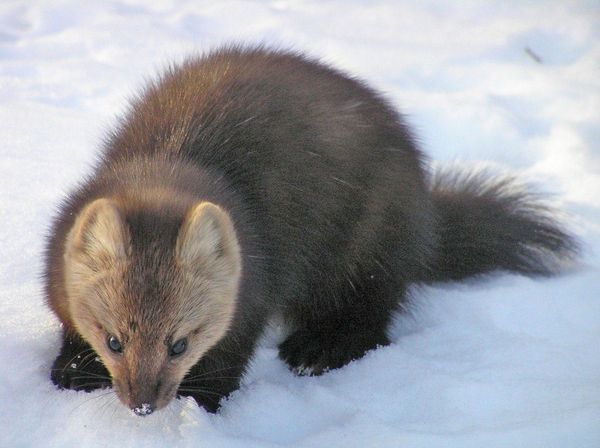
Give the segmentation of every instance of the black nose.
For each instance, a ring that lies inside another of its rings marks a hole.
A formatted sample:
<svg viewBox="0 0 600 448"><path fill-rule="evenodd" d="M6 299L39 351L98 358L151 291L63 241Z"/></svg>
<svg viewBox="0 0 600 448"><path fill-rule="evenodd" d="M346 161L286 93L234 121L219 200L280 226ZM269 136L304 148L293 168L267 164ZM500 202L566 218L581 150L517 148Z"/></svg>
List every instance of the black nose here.
<svg viewBox="0 0 600 448"><path fill-rule="evenodd" d="M139 406L137 406L131 409L137 416L146 416L152 414L154 411L154 407L151 405L147 403L143 403Z"/></svg>

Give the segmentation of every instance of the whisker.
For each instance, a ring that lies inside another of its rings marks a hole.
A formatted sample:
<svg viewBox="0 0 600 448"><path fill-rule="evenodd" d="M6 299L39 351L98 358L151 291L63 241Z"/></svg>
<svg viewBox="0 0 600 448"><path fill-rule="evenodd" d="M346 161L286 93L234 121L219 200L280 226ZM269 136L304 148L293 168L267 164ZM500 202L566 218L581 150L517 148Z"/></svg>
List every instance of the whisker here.
<svg viewBox="0 0 600 448"><path fill-rule="evenodd" d="M69 415L71 414L77 409L81 406L92 400L98 399L110 394L114 394L115 393L111 390L107 392L105 392L99 395L85 400L81 403L73 408L70 413Z"/></svg>
<svg viewBox="0 0 600 448"><path fill-rule="evenodd" d="M204 376L211 375L215 373L220 372L225 370L236 369L244 367L244 365L233 365L235 366L231 366L213 370L205 372L200 373L202 374L194 375L193 377L185 378L183 379L190 380L200 378Z"/></svg>
<svg viewBox="0 0 600 448"><path fill-rule="evenodd" d="M103 414L106 410L108 406L111 402L111 400L104 400L104 402L99 406L98 411Z"/></svg>
<svg viewBox="0 0 600 448"><path fill-rule="evenodd" d="M223 398L224 394L204 389L200 388L181 388L177 390L179 391L177 392L199 392L202 394L208 394L218 396Z"/></svg>
<svg viewBox="0 0 600 448"><path fill-rule="evenodd" d="M104 380L112 382L112 377L104 375L96 374L92 372L82 371L78 371L86 376L87 376L99 379L100 380Z"/></svg>
<svg viewBox="0 0 600 448"><path fill-rule="evenodd" d="M82 369L86 367L97 358L98 358L97 354L94 352L92 352L88 354L80 361L80 369Z"/></svg>
<svg viewBox="0 0 600 448"><path fill-rule="evenodd" d="M179 384L183 385L198 382L202 383L203 382L215 381L226 380L236 380L240 378L239 376L218 376L220 377L200 378L195 378L185 379Z"/></svg>
<svg viewBox="0 0 600 448"><path fill-rule="evenodd" d="M65 365L62 369L53 369L56 370L63 370L63 371L67 369L67 367L70 367L78 357L80 358L83 354L93 350L92 348L88 348L81 351L77 354L72 357Z"/></svg>
<svg viewBox="0 0 600 448"><path fill-rule="evenodd" d="M72 380L93 380L98 383L102 383L107 382L106 379L89 376L83 375L82 376L78 376L70 378Z"/></svg>
<svg viewBox="0 0 600 448"><path fill-rule="evenodd" d="M181 400L173 400L174 404L174 405L179 407L179 411L182 411L185 407L185 403Z"/></svg>
<svg viewBox="0 0 600 448"><path fill-rule="evenodd" d="M106 386L104 387L99 387L102 388L108 388L111 386L104 382L89 382L87 383L79 384L73 389L77 390L81 390L86 387L93 386Z"/></svg>
<svg viewBox="0 0 600 448"><path fill-rule="evenodd" d="M108 397L108 399L104 401L104 403L102 406L103 412L106 413L106 410L112 407L112 415L114 418L114 416L118 409L118 406L111 406L112 404L116 402L118 403L119 402L118 397L114 393L112 396Z"/></svg>
<svg viewBox="0 0 600 448"><path fill-rule="evenodd" d="M51 371L70 371L84 373L90 376L100 377L103 378L110 379L110 377L105 375L98 374L93 372L90 372L85 370L69 368L70 369L51 369Z"/></svg>

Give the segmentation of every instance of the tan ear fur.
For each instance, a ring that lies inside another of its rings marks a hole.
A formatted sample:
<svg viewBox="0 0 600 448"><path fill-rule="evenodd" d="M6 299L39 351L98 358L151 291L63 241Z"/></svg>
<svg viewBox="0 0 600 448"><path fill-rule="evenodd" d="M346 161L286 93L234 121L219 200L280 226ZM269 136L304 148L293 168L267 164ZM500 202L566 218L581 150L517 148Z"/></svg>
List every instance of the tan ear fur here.
<svg viewBox="0 0 600 448"><path fill-rule="evenodd" d="M124 224L117 206L110 199L102 198L94 201L85 207L76 220L66 239L65 248L65 255L66 261L80 263L97 272L106 269L110 269L117 261L126 259L129 252L129 234Z"/></svg>
<svg viewBox="0 0 600 448"><path fill-rule="evenodd" d="M213 265L213 268L226 271L221 273L238 278L241 268L240 250L234 228L228 213L216 205L209 202L200 202L190 209L179 232L176 248L176 256L183 265L190 268Z"/></svg>

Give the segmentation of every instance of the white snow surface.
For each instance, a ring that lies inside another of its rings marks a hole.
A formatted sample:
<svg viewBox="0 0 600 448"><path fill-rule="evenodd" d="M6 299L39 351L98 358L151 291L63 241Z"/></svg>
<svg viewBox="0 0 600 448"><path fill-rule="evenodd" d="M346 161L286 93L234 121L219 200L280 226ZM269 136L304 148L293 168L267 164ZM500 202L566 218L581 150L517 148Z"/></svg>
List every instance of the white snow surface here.
<svg viewBox="0 0 600 448"><path fill-rule="evenodd" d="M0 2L0 180L0 447L157 447L178 446L251 447L600 447L600 5L596 0L532 1L302 1L33 1ZM145 418L135 417L108 390L90 393L57 390L49 380L49 368L59 349L59 322L44 305L41 279L43 241L58 201L89 171L104 133L144 81L172 61L231 42L260 43L303 50L364 79L386 94L406 115L425 150L436 163L485 164L500 172L513 172L550 194L585 247L581 263L574 271L553 279L531 279L503 274L486 282L414 290L408 312L398 316L392 331L393 345L370 352L362 359L319 377L297 377L277 358L276 346L282 334L277 328L267 334L240 389L225 402L219 415L208 414L189 399L181 399Z"/></svg>

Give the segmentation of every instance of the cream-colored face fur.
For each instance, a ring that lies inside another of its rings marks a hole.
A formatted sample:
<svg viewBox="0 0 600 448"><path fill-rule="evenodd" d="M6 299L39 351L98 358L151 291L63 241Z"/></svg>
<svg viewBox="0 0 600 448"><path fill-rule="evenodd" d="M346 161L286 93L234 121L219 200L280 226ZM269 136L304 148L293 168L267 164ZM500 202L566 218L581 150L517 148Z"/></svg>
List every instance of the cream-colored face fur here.
<svg viewBox="0 0 600 448"><path fill-rule="evenodd" d="M131 233L116 201L104 198L93 201L80 213L67 237L65 245L65 285L70 312L78 332L96 351L111 374L115 391L122 402L132 409L146 403L157 409L163 407L175 396L178 386L191 367L226 334L233 317L241 268L240 250L232 223L227 213L216 205L205 202L198 203L189 210L178 233L171 260L164 260L164 254L150 254L150 258L136 257L131 240ZM180 356L170 356L171 345L183 338L187 338L187 349ZM109 336L117 338L123 348L119 354L107 346ZM146 282L157 286L153 289L145 287ZM149 266L135 266L142 262Z"/></svg>

